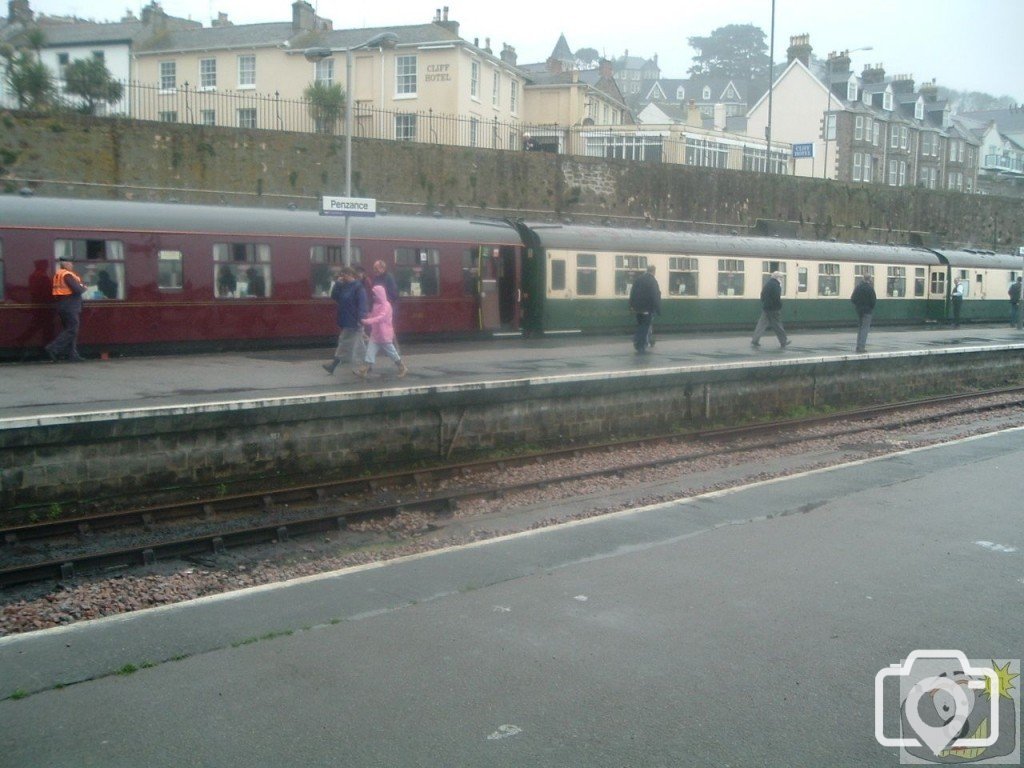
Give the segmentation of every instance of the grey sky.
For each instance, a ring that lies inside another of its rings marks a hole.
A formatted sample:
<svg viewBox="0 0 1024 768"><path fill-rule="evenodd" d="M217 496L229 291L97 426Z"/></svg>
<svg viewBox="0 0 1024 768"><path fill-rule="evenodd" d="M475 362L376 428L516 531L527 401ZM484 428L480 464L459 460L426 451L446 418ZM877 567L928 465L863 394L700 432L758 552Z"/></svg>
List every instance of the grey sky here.
<svg viewBox="0 0 1024 768"><path fill-rule="evenodd" d="M791 35L807 33L818 57L834 50L871 46L873 51L852 53L854 70L859 72L865 64L883 64L887 73L912 75L918 84L935 78L939 85L964 90L982 91L1024 102L1024 46L1019 38L1024 25L1024 0L860 0L839 4L815 0L775 0L775 60L784 60ZM647 58L657 54L664 77L685 77L695 52L688 46L687 37L708 35L713 29L730 24L755 24L771 35L772 0L720 0L714 3L665 3L660 0L636 0L607 13L591 3L520 0L512 4L481 0L449 5L449 18L460 22L460 36L468 40L489 38L496 53L506 43L516 48L520 64L546 60L562 32L573 50L591 46L609 58L628 53ZM336 29L427 23L444 3L400 0L355 4L338 0L311 0L321 15L332 19ZM207 23L221 11L237 24L290 20L291 0L161 0L167 13ZM119 0L30 0L35 12L76 15L97 20L119 20L130 7L137 15L144 2Z"/></svg>

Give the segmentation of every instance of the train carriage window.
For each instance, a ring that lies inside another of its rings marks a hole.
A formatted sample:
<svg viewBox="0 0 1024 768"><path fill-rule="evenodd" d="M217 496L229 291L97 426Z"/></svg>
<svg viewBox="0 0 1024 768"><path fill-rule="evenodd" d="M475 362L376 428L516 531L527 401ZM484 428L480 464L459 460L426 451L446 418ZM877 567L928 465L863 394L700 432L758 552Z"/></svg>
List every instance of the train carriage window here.
<svg viewBox="0 0 1024 768"><path fill-rule="evenodd" d="M621 296L628 296L633 283L639 275L647 269L647 257L635 255L615 255L615 294Z"/></svg>
<svg viewBox="0 0 1024 768"><path fill-rule="evenodd" d="M873 283L875 270L873 265L869 265L859 264L854 266L854 273L855 279L864 276L870 278Z"/></svg>
<svg viewBox="0 0 1024 768"><path fill-rule="evenodd" d="M439 273L440 253L439 249L419 248L396 248L395 253L395 277L400 295L415 297L440 295L440 277Z"/></svg>
<svg viewBox="0 0 1024 768"><path fill-rule="evenodd" d="M899 298L906 296L906 267L887 267L886 293L886 297Z"/></svg>
<svg viewBox="0 0 1024 768"><path fill-rule="evenodd" d="M818 292L818 296L838 296L840 291L839 269L840 265L837 263L824 263L819 265Z"/></svg>
<svg viewBox="0 0 1024 768"><path fill-rule="evenodd" d="M125 299L124 247L120 240L57 239L55 243L55 258L71 258L75 263L75 271L82 279L86 287L83 300L111 300Z"/></svg>
<svg viewBox="0 0 1024 768"><path fill-rule="evenodd" d="M807 293L809 282L808 269L804 267L799 267L797 270L798 284L797 289L799 293Z"/></svg>
<svg viewBox="0 0 1024 768"><path fill-rule="evenodd" d="M915 268L914 291L914 296L920 298L925 296L926 279L925 274L925 268L920 267Z"/></svg>
<svg viewBox="0 0 1024 768"><path fill-rule="evenodd" d="M944 296L946 292L945 287L946 281L944 272L934 271L931 275L931 294L934 296Z"/></svg>
<svg viewBox="0 0 1024 768"><path fill-rule="evenodd" d="M597 293L597 259L596 254L582 254L577 254L576 265L577 269L576 282L576 295L581 296L595 296Z"/></svg>
<svg viewBox="0 0 1024 768"><path fill-rule="evenodd" d="M744 296L745 288L744 262L738 259L718 259L718 296Z"/></svg>
<svg viewBox="0 0 1024 768"><path fill-rule="evenodd" d="M681 257L669 257L669 294L676 296L689 296L696 297L698 293L698 262L697 258Z"/></svg>
<svg viewBox="0 0 1024 768"><path fill-rule="evenodd" d="M550 279L550 291L564 291L566 288L566 263L564 259L550 259L551 274Z"/></svg>
<svg viewBox="0 0 1024 768"><path fill-rule="evenodd" d="M5 296L4 262L3 240L0 238L0 301L4 300Z"/></svg>
<svg viewBox="0 0 1024 768"><path fill-rule="evenodd" d="M331 246L322 245L310 247L310 254L311 269L310 273L311 287L311 295L318 298L329 297L335 280L345 262L343 246ZM361 249L354 246L351 248L353 265L361 263Z"/></svg>
<svg viewBox="0 0 1024 768"><path fill-rule="evenodd" d="M784 295L786 291L787 266L785 262L775 261L762 261L762 273L763 271L762 285L765 284L774 272L779 272L782 276L780 284Z"/></svg>
<svg viewBox="0 0 1024 768"><path fill-rule="evenodd" d="M180 290L183 286L183 268L182 253L178 251L162 250L158 252L158 289L163 290Z"/></svg>
<svg viewBox="0 0 1024 768"><path fill-rule="evenodd" d="M234 243L216 243L213 247L215 294L216 298L266 298L272 295L272 286L270 245L262 244L233 242Z"/></svg>

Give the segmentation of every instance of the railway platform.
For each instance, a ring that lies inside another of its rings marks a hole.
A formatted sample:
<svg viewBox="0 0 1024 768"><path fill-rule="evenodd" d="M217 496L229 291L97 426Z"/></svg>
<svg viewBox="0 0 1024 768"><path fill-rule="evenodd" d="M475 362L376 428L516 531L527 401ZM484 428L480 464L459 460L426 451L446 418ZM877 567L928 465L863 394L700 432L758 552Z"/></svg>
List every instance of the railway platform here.
<svg viewBox="0 0 1024 768"><path fill-rule="evenodd" d="M899 765L900 753L874 740L875 674L920 649L961 649L970 660L1019 658L1023 543L1019 521L1019 484L1011 480L1024 458L1024 430L1017 429L416 556L66 627L1 639L0 765L213 766L636 766ZM1020 693L1008 690L1001 704L1019 724ZM898 703L881 715L888 735L898 732Z"/></svg>
<svg viewBox="0 0 1024 768"><path fill-rule="evenodd" d="M305 349L90 360L84 363L13 363L0 365L0 428L23 419L196 406L229 408L240 401L312 398L378 389L386 390L589 374L742 365L754 369L783 361L853 355L854 329L797 331L791 334L792 345L781 351L773 337L763 338L761 349L751 349L748 333L659 335L655 349L645 355L636 355L627 336L605 337L554 334L541 339L503 338L485 342L403 343L403 352L411 373L404 379L396 378L392 363L382 356L371 379L359 380L344 365L329 377L319 365L329 359L332 349ZM869 357L924 350L936 352L1020 345L1024 351L1024 334L1007 326L968 326L901 329L874 328L869 339Z"/></svg>

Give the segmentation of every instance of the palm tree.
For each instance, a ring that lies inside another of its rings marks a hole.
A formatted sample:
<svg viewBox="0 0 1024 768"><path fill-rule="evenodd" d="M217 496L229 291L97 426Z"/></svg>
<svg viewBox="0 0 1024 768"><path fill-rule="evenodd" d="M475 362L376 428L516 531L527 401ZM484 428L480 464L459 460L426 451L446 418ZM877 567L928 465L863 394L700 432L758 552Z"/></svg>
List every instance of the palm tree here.
<svg viewBox="0 0 1024 768"><path fill-rule="evenodd" d="M329 134L333 134L336 125L347 107L346 95L339 84L328 84L321 81L310 83L304 91L304 96L308 102L310 115L315 124L317 132Z"/></svg>

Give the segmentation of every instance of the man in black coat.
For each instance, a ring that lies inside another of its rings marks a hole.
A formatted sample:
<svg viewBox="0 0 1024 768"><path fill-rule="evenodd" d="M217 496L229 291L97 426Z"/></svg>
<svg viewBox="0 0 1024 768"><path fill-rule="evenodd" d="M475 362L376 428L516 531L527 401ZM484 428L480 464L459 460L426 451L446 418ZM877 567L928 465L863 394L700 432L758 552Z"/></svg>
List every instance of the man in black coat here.
<svg viewBox="0 0 1024 768"><path fill-rule="evenodd" d="M862 275L851 296L851 300L854 305L859 317L859 324L855 352L860 353L866 352L866 342L872 319L873 310L876 303L876 295L870 275Z"/></svg>
<svg viewBox="0 0 1024 768"><path fill-rule="evenodd" d="M652 265L648 267L646 272L637 277L631 288L629 299L630 310L636 313L637 327L634 337L634 348L639 353L644 353L652 346L651 331L653 316L660 313L660 302L661 296L660 287L655 277L656 268Z"/></svg>
<svg viewBox="0 0 1024 768"><path fill-rule="evenodd" d="M777 271L772 273L769 279L762 288L760 298L762 306L762 312L755 328L751 343L755 348L760 346L760 339L767 329L771 328L778 338L781 349L791 344L781 322L781 313L782 303L781 299L782 289L781 285L782 273Z"/></svg>

